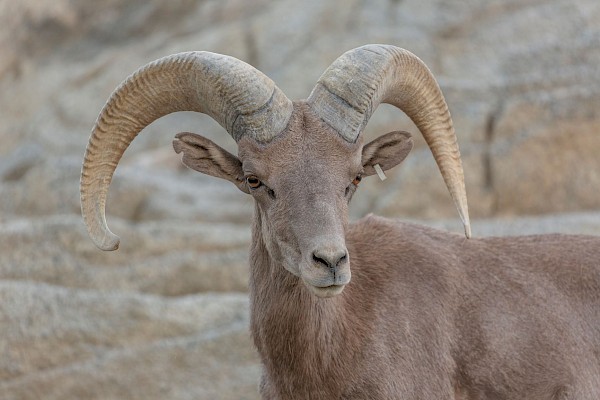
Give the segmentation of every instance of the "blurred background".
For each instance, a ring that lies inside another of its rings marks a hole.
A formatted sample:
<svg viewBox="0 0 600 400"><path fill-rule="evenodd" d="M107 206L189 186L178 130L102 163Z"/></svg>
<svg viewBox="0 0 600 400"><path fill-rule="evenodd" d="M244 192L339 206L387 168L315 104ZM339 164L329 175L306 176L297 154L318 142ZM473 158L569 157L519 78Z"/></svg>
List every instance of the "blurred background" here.
<svg viewBox="0 0 600 400"><path fill-rule="evenodd" d="M110 254L97 250L87 236L80 216L78 187L81 162L92 124L113 89L138 67L168 54L192 50L206 50L236 56L263 71L292 99L306 98L325 67L345 51L367 43L388 43L408 49L423 59L438 79L452 113L463 158L474 236L548 232L600 234L600 3L596 0L310 0L302 1L234 0L102 0L0 1L0 399L256 399L260 368L248 334L247 275L246 261L253 202L228 183L185 170L170 146L177 131L199 132L235 153L235 142L210 118L192 113L177 113L154 122L135 140L119 166L112 185L107 210L108 225L122 238L121 250ZM399 129L411 131L417 145L407 160L382 182L372 178L364 181L352 204L352 219L372 212L461 232L460 222L431 155L418 131L400 111L382 104L372 118L366 132L369 137Z"/></svg>

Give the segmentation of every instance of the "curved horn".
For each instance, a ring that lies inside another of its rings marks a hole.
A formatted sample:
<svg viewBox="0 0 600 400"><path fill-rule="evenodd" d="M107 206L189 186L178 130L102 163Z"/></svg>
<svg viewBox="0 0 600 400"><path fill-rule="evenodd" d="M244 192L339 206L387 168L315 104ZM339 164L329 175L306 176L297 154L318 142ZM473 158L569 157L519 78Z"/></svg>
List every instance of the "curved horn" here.
<svg viewBox="0 0 600 400"><path fill-rule="evenodd" d="M121 157L131 142L141 130L158 118L177 111L196 111L209 115L228 131L237 142L244 136L249 136L260 142L268 142L285 128L292 112L292 103L275 85L268 77L249 65L232 57L208 52L187 52L164 57L141 68L124 81L113 93L102 110L93 129L85 154L80 185L82 214L90 236L97 246L104 250L116 250L120 239L108 229L105 217L105 203L112 176Z"/></svg>
<svg viewBox="0 0 600 400"><path fill-rule="evenodd" d="M425 64L413 54L403 49L388 45L367 45L349 51L341 56L324 72L308 99L314 111L327 123L339 132L348 142L355 142L365 127L369 119L380 103L386 103L396 106L409 116L421 132L432 152L448 189L455 203L464 226L467 238L471 235L463 170L457 141L450 114L442 93L435 79Z"/></svg>

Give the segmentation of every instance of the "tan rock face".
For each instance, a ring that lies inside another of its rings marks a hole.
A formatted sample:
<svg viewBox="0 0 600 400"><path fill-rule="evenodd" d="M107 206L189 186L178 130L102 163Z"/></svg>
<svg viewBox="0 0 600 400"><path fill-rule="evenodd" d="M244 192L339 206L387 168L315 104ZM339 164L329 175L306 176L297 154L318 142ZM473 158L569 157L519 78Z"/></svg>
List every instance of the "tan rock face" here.
<svg viewBox="0 0 600 400"><path fill-rule="evenodd" d="M311 2L202 2L176 1L168 6L144 2L125 3L117 0L89 3L58 2L51 7L26 2L3 6L8 29L0 36L7 49L16 54L0 81L2 88L2 155L19 149L24 138L43 147L49 154L79 156L87 140L86 133L108 95L131 71L153 59L173 52L198 49L228 53L250 62L272 77L290 98L305 98L322 72L342 51L369 42L386 42L410 49L428 64L440 82L451 108L465 161L471 207L475 216L565 211L598 207L600 200L583 187L574 190L559 183L554 193L534 187L527 196L512 196L509 201L505 185L519 184L502 166L511 147L520 146L522 136L553 137L552 143L564 142L573 130L556 130L557 123L570 126L584 124L592 135L598 122L600 43L599 6L592 1L574 2L558 0L543 3L528 1L517 3L468 1L450 5L440 1L378 1L365 3ZM372 120L367 132L369 136L400 128L412 131L418 139L414 157L425 157L422 162L408 162L398 172L402 194L391 188L398 204L377 211L421 217L453 216L454 212L440 192L438 174L427 153L418 154L424 143L410 122L396 110L385 106ZM198 131L234 147L219 126L199 116L181 115L153 124L136 142L126 159L169 144L169 139L179 128ZM599 167L596 160L589 165L534 162L531 167L519 169L521 180L532 182L540 176L526 174L538 168L550 177L560 173L559 169L570 170L575 182L587 182L588 171ZM362 196L360 210L374 201L375 193ZM548 146L550 154L570 150Z"/></svg>
<svg viewBox="0 0 600 400"><path fill-rule="evenodd" d="M322 72L341 52L366 43L387 43L407 48L425 61L439 81L452 113L463 156L474 234L507 234L557 231L600 233L598 214L478 222L478 218L600 209L600 2L595 0L451 1L436 0L310 1L181 0L165 2L111 0L42 2L30 0L0 2L0 327L0 399L254 399L260 370L247 329L247 250L253 202L228 183L182 170L169 142L178 131L200 132L235 153L235 144L216 122L194 113L175 113L151 124L132 144L117 171L108 197L108 223L123 239L121 250L110 254L99 252L88 239L79 212L79 177L82 158L92 124L112 90L136 68L164 55L191 50L206 50L233 55L261 69L292 99L306 98ZM409 158L382 182L366 178L354 199L351 211L355 218L370 212L405 218L445 219L438 226L461 230L454 207L428 149L411 121L390 106L380 106L366 130L368 138L400 128L414 133L416 146Z"/></svg>
<svg viewBox="0 0 600 400"><path fill-rule="evenodd" d="M533 214L586 209L594 209L598 207L598 189L600 185L600 158L598 152L600 141L597 106L600 102L600 96L589 95L580 97L581 103L575 107L563 100L546 103L546 110L534 109L519 102L510 104L499 120L499 131L505 126L511 126L526 118L532 118L536 121L528 126L522 124L518 130L506 129L513 137L498 137L491 164L497 211L504 214ZM569 101L578 97L572 96Z"/></svg>
<svg viewBox="0 0 600 400"><path fill-rule="evenodd" d="M0 362L0 392L5 399L49 399L76 398L95 399L118 398L221 398L220 393L226 393L222 398L237 399L239 395L256 398L256 383L259 378L259 368L247 334L248 314L247 296L241 294L199 295L167 300L159 297L66 289L40 284L7 281L0 283L0 295L3 301L1 319L2 325L12 327L0 340L3 356Z"/></svg>

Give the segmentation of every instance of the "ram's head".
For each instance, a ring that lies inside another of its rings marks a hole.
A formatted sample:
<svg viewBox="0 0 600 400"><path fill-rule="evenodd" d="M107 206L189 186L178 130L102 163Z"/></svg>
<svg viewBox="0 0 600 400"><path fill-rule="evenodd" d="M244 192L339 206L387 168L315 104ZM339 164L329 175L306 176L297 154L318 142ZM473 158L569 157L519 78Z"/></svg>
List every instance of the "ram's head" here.
<svg viewBox="0 0 600 400"><path fill-rule="evenodd" d="M323 297L338 294L350 280L350 259L345 243L348 203L362 178L390 168L400 163L412 148L410 134L392 131L364 146L361 133L380 102L389 103L403 110L417 125L429 145L465 225L466 235L470 235L462 166L449 112L437 83L425 65L413 54L393 46L369 45L349 51L336 60L323 74L307 100L292 102L264 75L252 67L234 58L207 52L184 53L166 57L141 68L116 89L99 116L86 152L81 181L82 212L90 235L98 247L104 250L115 250L120 241L107 227L105 217L106 196L113 173L123 153L137 134L155 119L176 111L197 111L209 115L221 124L238 144L238 157L232 155L204 137L190 133L178 134L173 144L176 151L183 154L183 162L194 170L231 181L242 191L252 195L256 201L256 225L266 251L290 272L299 277L316 294Z"/></svg>

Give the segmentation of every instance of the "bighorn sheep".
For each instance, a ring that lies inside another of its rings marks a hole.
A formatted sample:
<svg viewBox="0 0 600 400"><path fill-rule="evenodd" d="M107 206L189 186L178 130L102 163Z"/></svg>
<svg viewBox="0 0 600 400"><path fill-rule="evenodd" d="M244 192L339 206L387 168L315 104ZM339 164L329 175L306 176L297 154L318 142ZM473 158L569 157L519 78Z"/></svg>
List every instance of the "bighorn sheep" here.
<svg viewBox="0 0 600 400"><path fill-rule="evenodd" d="M191 110L206 113L219 122L238 143L238 158L197 134L179 133L172 144L190 169L228 180L255 199L250 265L251 332L265 369L259 391L265 399L600 399L600 237L550 235L512 238L468 239L455 234L372 216L348 224L347 206L362 177L375 174L376 164L386 171L400 163L413 147L409 133L391 132L364 146L361 134L372 113L382 101L400 108L414 121L428 143L463 220L467 237L470 232L462 165L449 111L433 75L417 57L403 49L385 45L368 45L346 52L325 71L307 100L292 102L261 72L232 57L205 52L188 52L165 57L138 70L116 89L99 116L89 142L82 171L81 188L82 213L92 240L103 250L116 250L120 240L106 227L105 202L112 175L124 151L139 132L157 118L176 111Z"/></svg>

